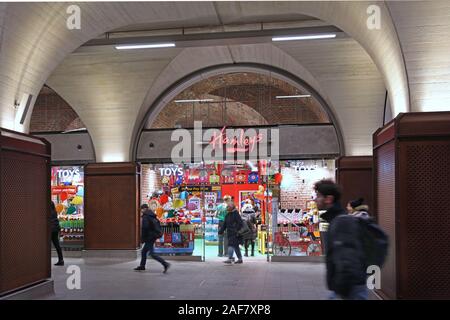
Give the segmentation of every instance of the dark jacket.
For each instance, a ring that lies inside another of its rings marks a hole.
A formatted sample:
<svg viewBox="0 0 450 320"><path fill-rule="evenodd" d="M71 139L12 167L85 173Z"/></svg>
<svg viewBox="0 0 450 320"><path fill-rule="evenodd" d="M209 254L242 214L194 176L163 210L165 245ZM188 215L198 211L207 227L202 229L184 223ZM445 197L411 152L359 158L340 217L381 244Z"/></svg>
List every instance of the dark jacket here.
<svg viewBox="0 0 450 320"><path fill-rule="evenodd" d="M256 229L257 222L255 213L253 209L249 210L247 210L242 212L242 220L246 222L249 227L251 231L243 236L243 240L255 240L257 236L257 227Z"/></svg>
<svg viewBox="0 0 450 320"><path fill-rule="evenodd" d="M361 239L361 229L357 218L346 214L346 211L338 204L336 204L320 217L330 223L325 241L327 274L327 280L328 288L343 296L347 295L352 287L356 285L361 285L366 284L365 255Z"/></svg>
<svg viewBox="0 0 450 320"><path fill-rule="evenodd" d="M151 242L156 240L157 238L157 233L155 229L155 224L159 222L155 214L152 210L149 209L144 212L142 216L141 233L141 238L142 242Z"/></svg>
<svg viewBox="0 0 450 320"><path fill-rule="evenodd" d="M227 233L228 243L231 246L238 246L239 244L243 244L243 240L242 236L238 235L238 229L239 231L242 227L243 222L240 216L238 211L235 209L232 211L227 213L224 223L220 229L218 234L223 234L226 229Z"/></svg>
<svg viewBox="0 0 450 320"><path fill-rule="evenodd" d="M56 210L55 210L52 208L51 207L50 214L50 222L51 232L58 232L61 230Z"/></svg>

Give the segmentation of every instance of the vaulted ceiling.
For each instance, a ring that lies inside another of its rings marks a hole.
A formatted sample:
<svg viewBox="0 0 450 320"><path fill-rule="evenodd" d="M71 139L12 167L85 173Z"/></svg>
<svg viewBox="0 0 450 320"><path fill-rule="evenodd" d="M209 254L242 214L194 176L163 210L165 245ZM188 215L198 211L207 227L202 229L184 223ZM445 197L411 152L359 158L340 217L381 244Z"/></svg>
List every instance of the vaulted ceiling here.
<svg viewBox="0 0 450 320"><path fill-rule="evenodd" d="M105 2L77 3L81 10L81 30L70 30L66 27L68 3L0 3L0 126L28 133L30 114L22 125L16 119L18 111L14 106L26 94L33 94L32 105L43 85L47 84L72 106L91 134L99 162L111 159L118 161L132 161L132 145L145 121L145 115L155 119L164 106L157 99L169 98L175 84L190 85L208 74L203 68L225 65L257 64L287 72L307 83L327 104L343 137L347 155L372 154L371 134L383 124L383 108L387 89L393 117L400 112L449 110L450 55L449 26L450 5L448 1L356 2L339 1L269 2ZM336 39L280 42L272 42L270 35L285 32L308 32L327 29L337 31ZM113 43L172 38L177 40L177 48L126 51L115 50ZM376 4L380 10L380 29L368 29L368 6Z"/></svg>

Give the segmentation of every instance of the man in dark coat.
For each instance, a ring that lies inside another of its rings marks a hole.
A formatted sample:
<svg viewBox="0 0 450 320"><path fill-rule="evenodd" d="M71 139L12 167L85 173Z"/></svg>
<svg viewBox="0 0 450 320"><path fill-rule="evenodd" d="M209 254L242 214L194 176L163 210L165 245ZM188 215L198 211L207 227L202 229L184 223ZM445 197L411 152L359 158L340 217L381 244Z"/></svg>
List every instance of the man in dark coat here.
<svg viewBox="0 0 450 320"><path fill-rule="evenodd" d="M243 237L237 233L242 228L243 222L239 213L234 204L230 203L227 207L228 212L225 218L224 224L222 226L219 231L219 234L223 234L227 230L228 246L228 259L224 262L231 265L234 253L235 251L238 259L235 264L243 264L242 255L240 251L239 245L243 244Z"/></svg>
<svg viewBox="0 0 450 320"><path fill-rule="evenodd" d="M328 232L323 240L325 245L327 273L327 282L328 288L344 299L353 300L367 300L368 296L367 284L366 283L367 278L364 249L362 245L361 236L361 230L358 221L355 217L349 216L339 203L341 193L338 186L332 180L323 180L315 183L315 188L317 195L316 200L319 210L328 210L320 217L329 223Z"/></svg>
<svg viewBox="0 0 450 320"><path fill-rule="evenodd" d="M139 266L133 270L140 271L145 270L146 262L148 253L150 253L151 257L163 265L164 269L163 273L166 273L170 266L170 264L160 257L154 253L154 242L159 238L158 231L159 222L156 216L152 210L151 211L146 203L141 206L142 219L141 230L141 235L142 241L144 245L141 252L141 262Z"/></svg>
<svg viewBox="0 0 450 320"><path fill-rule="evenodd" d="M58 262L54 265L57 266L64 266L64 261L61 246L60 248L59 237L59 233L61 229L60 226L56 211L54 202L52 201L51 200L50 216L51 238L51 240L57 252L58 256Z"/></svg>

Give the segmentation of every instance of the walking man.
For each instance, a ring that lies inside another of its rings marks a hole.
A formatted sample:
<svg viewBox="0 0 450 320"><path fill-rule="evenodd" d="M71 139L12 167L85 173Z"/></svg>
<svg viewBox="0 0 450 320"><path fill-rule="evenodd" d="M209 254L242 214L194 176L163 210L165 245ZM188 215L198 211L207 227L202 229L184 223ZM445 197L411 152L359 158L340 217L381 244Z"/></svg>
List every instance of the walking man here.
<svg viewBox="0 0 450 320"><path fill-rule="evenodd" d="M151 257L163 265L164 268L163 273L167 272L170 266L170 264L160 257L154 253L154 244L156 240L162 236L162 232L160 224L154 212L150 210L148 204L142 204L141 207L142 220L141 227L142 225L141 234L142 241L144 244L141 254L141 262L139 266L133 270L137 271L141 271L145 270L146 262L148 253L150 253Z"/></svg>

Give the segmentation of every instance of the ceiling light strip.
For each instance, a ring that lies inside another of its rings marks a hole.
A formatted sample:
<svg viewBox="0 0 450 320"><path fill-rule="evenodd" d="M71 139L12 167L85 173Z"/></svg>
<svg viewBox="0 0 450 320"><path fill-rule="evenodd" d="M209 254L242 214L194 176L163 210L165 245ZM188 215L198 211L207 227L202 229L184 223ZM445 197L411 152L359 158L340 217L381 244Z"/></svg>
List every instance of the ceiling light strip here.
<svg viewBox="0 0 450 320"><path fill-rule="evenodd" d="M322 39L326 39L335 38L336 36L336 34L319 34L318 35L314 35L294 36L290 36L274 37L273 36L272 41L284 41L303 40L309 40Z"/></svg>
<svg viewBox="0 0 450 320"><path fill-rule="evenodd" d="M175 43L161 43L157 44L146 44L126 45L119 45L115 46L116 49L121 50L141 49L156 48L164 48L175 47Z"/></svg>

